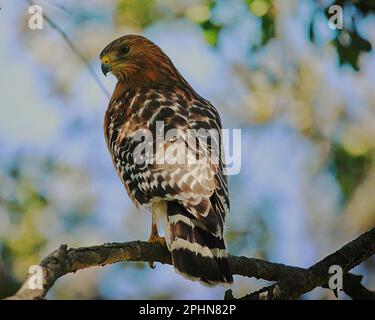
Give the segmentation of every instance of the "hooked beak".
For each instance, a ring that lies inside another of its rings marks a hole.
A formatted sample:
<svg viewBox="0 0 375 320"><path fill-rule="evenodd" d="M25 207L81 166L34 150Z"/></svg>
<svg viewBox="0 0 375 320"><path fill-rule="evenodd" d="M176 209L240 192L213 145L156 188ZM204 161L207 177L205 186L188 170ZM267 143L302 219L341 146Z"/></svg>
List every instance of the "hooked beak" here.
<svg viewBox="0 0 375 320"><path fill-rule="evenodd" d="M108 72L112 71L112 67L111 64L107 63L106 64L102 63L101 65L101 69L104 75L106 76Z"/></svg>

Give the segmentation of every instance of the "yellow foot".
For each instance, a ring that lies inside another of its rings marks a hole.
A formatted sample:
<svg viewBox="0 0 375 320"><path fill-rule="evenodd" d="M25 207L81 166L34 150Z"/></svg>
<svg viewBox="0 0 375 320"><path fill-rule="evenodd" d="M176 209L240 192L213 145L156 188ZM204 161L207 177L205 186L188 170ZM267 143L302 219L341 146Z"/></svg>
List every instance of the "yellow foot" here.
<svg viewBox="0 0 375 320"><path fill-rule="evenodd" d="M152 225L150 237L149 236L148 242L151 243L155 244L155 243L159 244L163 246L166 246L166 241L164 237L160 237L158 233L157 226L157 225L155 222L154 216L152 216ZM149 266L153 269L155 268L155 266L154 262L148 262Z"/></svg>
<svg viewBox="0 0 375 320"><path fill-rule="evenodd" d="M164 237L160 237L159 235L151 235L149 239L148 240L149 244L150 243L156 244L155 243L159 244L163 246L166 246L166 241ZM155 263L153 262L148 262L149 267L153 269L155 268Z"/></svg>
<svg viewBox="0 0 375 320"><path fill-rule="evenodd" d="M166 246L166 242L165 237L161 237L157 235L155 236L153 235L152 234L148 240L149 243L157 243L163 246Z"/></svg>

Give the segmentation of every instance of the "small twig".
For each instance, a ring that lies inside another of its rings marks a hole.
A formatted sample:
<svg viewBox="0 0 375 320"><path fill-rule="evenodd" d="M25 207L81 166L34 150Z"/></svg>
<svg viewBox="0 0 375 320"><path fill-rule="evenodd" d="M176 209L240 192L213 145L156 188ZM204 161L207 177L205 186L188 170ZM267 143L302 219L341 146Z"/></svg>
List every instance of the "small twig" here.
<svg viewBox="0 0 375 320"><path fill-rule="evenodd" d="M43 14L44 18L51 27L52 28L57 32L58 32L68 45L71 49L84 63L88 69L89 72L101 90L106 96L107 98L111 98L109 93L103 84L88 60L80 51L66 33L50 18L44 13ZM31 5L33 5L32 1L30 0L24 0L27 2Z"/></svg>
<svg viewBox="0 0 375 320"><path fill-rule="evenodd" d="M74 16L74 14L64 6L54 1L48 0L43 0L50 5L55 7L66 14L72 16Z"/></svg>
<svg viewBox="0 0 375 320"><path fill-rule="evenodd" d="M332 275L328 271L332 265L337 265L341 267L344 274L371 256L375 253L375 227L373 229L363 234L334 253L302 272L298 272L290 278L250 294L241 299L262 300L295 299L305 293L309 292L315 288L326 284ZM347 289L352 285L351 282L354 281L358 284L358 277L356 281L354 276L352 275L348 282L344 284L345 291L349 294L351 292L356 294L358 298L364 298L365 294L367 299L374 298L374 293L363 288L359 289L354 287Z"/></svg>

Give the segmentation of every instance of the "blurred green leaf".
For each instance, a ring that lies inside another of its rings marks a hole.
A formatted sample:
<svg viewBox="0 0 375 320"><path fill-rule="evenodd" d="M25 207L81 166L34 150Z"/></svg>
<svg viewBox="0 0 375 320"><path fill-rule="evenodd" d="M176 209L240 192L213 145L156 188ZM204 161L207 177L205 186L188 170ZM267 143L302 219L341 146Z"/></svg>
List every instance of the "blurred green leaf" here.
<svg viewBox="0 0 375 320"><path fill-rule="evenodd" d="M339 60L340 65L349 64L356 70L359 70L358 61L359 55L363 52L369 52L372 48L370 42L362 37L355 31L349 31L345 33L342 32L334 39L333 44L337 49ZM343 35L349 38L347 42L342 40Z"/></svg>
<svg viewBox="0 0 375 320"><path fill-rule="evenodd" d="M353 192L364 177L366 173L370 167L372 162L372 157L368 154L358 156L354 156L350 154L340 145L334 145L332 151L332 159L333 171L340 186L342 191L344 203L349 199Z"/></svg>
<svg viewBox="0 0 375 320"><path fill-rule="evenodd" d="M149 25L160 17L160 13L156 8L154 0L120 0L117 7L115 15L115 23L130 26L136 28L143 28Z"/></svg>
<svg viewBox="0 0 375 320"><path fill-rule="evenodd" d="M200 24L204 32L204 35L207 42L212 46L216 46L218 41L218 37L221 27L221 26L214 24L210 21L209 20Z"/></svg>
<svg viewBox="0 0 375 320"><path fill-rule="evenodd" d="M332 42L337 51L340 65L350 64L355 70L359 71L358 58L362 52L369 52L372 48L371 43L358 32L357 27L358 23L366 16L371 13L375 13L375 1L361 0L352 1L344 0L337 0L329 5L325 8L325 14L327 18L330 18L329 8L333 5L338 5L343 8L344 20L343 30L336 30L336 37ZM349 11L351 15L350 23L348 18L345 19L345 12L347 15ZM314 38L312 34L312 40Z"/></svg>

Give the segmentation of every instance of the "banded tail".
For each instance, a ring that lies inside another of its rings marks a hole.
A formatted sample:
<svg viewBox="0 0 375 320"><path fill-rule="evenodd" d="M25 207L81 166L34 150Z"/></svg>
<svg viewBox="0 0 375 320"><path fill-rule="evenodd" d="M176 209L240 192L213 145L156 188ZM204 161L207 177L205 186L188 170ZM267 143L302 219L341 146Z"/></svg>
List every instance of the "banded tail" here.
<svg viewBox="0 0 375 320"><path fill-rule="evenodd" d="M205 285L212 286L219 284L228 285L233 282L232 274L229 266L228 257L223 236L222 231L216 232L213 230L223 230L216 227L223 224L218 222L219 217L212 211L205 217L199 219L187 211L183 205L176 201L167 201L167 221L169 225L170 234L168 239L174 267L178 273L191 280L196 280Z"/></svg>

